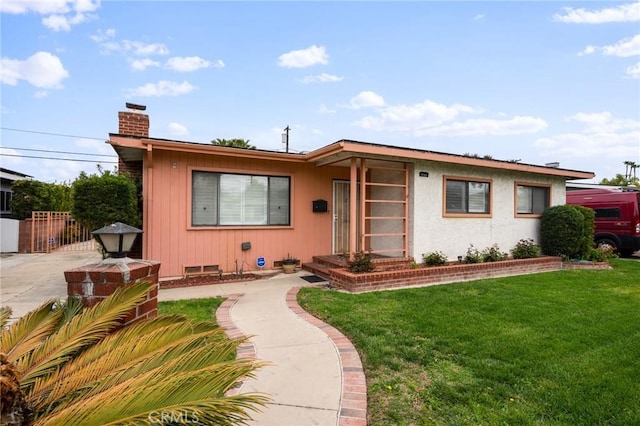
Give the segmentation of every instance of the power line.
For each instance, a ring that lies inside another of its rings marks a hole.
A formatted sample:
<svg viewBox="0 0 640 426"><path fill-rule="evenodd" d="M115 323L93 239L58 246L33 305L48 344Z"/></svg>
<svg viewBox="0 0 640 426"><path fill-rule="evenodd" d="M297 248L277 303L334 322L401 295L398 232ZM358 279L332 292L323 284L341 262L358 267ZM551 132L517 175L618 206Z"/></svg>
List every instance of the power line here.
<svg viewBox="0 0 640 426"><path fill-rule="evenodd" d="M118 161L91 160L80 159L62 158L49 157L33 156L22 155L12 154L8 154L0 153L0 156L27 158L41 159L50 160L69 161L76 162L102 163L118 164Z"/></svg>
<svg viewBox="0 0 640 426"><path fill-rule="evenodd" d="M4 130L20 132L37 134L41 134L45 135L54 136L85 139L100 140L104 142L105 138L101 138L82 136L63 134L54 133L48 132L37 131L21 129L2 127L0 129Z"/></svg>
<svg viewBox="0 0 640 426"><path fill-rule="evenodd" d="M117 156L113 155L99 154L79 153L64 151L47 150L22 148L0 146L0 150L5 149L9 149L27 151L41 152L61 154L83 155L86 156L95 156L102 157L117 158Z"/></svg>

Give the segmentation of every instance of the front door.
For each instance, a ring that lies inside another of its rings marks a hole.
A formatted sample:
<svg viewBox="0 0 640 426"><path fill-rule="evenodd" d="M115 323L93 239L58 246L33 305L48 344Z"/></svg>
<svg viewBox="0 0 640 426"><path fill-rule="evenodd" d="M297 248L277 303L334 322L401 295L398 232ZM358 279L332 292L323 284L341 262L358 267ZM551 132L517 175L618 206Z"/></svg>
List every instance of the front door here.
<svg viewBox="0 0 640 426"><path fill-rule="evenodd" d="M333 254L348 254L350 250L350 191L350 181L345 181L335 180L333 183Z"/></svg>

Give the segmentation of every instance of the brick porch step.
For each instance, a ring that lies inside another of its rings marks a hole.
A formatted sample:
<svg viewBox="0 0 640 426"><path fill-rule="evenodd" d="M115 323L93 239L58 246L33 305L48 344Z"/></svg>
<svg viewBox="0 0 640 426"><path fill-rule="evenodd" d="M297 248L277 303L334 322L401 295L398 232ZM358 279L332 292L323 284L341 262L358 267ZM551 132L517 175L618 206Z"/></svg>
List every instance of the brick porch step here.
<svg viewBox="0 0 640 426"><path fill-rule="evenodd" d="M302 269L309 272L328 280L330 276L329 271L332 267L320 263L314 262L308 263L302 263Z"/></svg>

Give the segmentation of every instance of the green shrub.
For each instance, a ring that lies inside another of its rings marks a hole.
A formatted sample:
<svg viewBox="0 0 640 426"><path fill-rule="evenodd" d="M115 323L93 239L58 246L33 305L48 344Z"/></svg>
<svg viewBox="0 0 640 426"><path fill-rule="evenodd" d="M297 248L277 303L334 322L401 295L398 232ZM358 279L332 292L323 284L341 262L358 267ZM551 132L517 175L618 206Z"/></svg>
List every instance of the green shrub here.
<svg viewBox="0 0 640 426"><path fill-rule="evenodd" d="M366 253L362 251L354 253L352 260L348 261L348 269L350 272L357 273L370 272L374 270L374 266L372 262L370 253Z"/></svg>
<svg viewBox="0 0 640 426"><path fill-rule="evenodd" d="M76 221L91 231L95 230L116 222L121 222L135 227L140 225L141 221L138 209L136 185L128 176L101 170L101 174L87 175L83 173L73 184L73 205L72 214Z"/></svg>
<svg viewBox="0 0 640 426"><path fill-rule="evenodd" d="M613 258L617 258L618 256L614 248L610 246L606 246L602 245L595 248L591 248L591 249L586 259L595 262L605 262Z"/></svg>
<svg viewBox="0 0 640 426"><path fill-rule="evenodd" d="M540 247L534 243L534 240L529 238L530 239L521 239L512 250L512 257L515 259L521 259L534 258L540 256Z"/></svg>
<svg viewBox="0 0 640 426"><path fill-rule="evenodd" d="M585 217L579 209L572 205L559 205L548 208L544 211L541 220L541 247L544 254L552 256L560 256L566 258L580 258L584 256Z"/></svg>
<svg viewBox="0 0 640 426"><path fill-rule="evenodd" d="M71 195L71 188L68 184L47 183L35 180L25 179L13 181L12 186L13 195L10 204L13 217L20 220L24 219L28 219L32 217L32 211L70 211L72 206Z"/></svg>
<svg viewBox="0 0 640 426"><path fill-rule="evenodd" d="M435 251L423 255L423 263L427 266L444 266L447 262L447 257L443 252L439 251Z"/></svg>
<svg viewBox="0 0 640 426"><path fill-rule="evenodd" d="M469 264L478 263L482 263L483 261L483 254L476 248L471 244L462 260L462 263Z"/></svg>
<svg viewBox="0 0 640 426"><path fill-rule="evenodd" d="M483 262L493 262L506 260L508 257L508 253L504 252L501 252L497 244L494 245L485 249L481 253Z"/></svg>
<svg viewBox="0 0 640 426"><path fill-rule="evenodd" d="M583 217L584 222L583 223L582 235L580 243L579 259L587 259L593 250L594 244L595 220L595 211L592 209L587 207L575 205L574 206Z"/></svg>

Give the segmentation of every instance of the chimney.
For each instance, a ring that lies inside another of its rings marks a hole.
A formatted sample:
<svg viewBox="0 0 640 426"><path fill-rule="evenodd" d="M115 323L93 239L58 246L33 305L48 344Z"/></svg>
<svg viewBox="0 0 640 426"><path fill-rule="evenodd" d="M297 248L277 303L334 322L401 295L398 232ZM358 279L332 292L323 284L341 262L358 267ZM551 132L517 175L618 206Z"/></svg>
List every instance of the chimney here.
<svg viewBox="0 0 640 426"><path fill-rule="evenodd" d="M146 106L130 103L126 103L127 111L122 111L118 112L119 126L118 134L148 138L149 136L149 116L141 112L146 110Z"/></svg>

